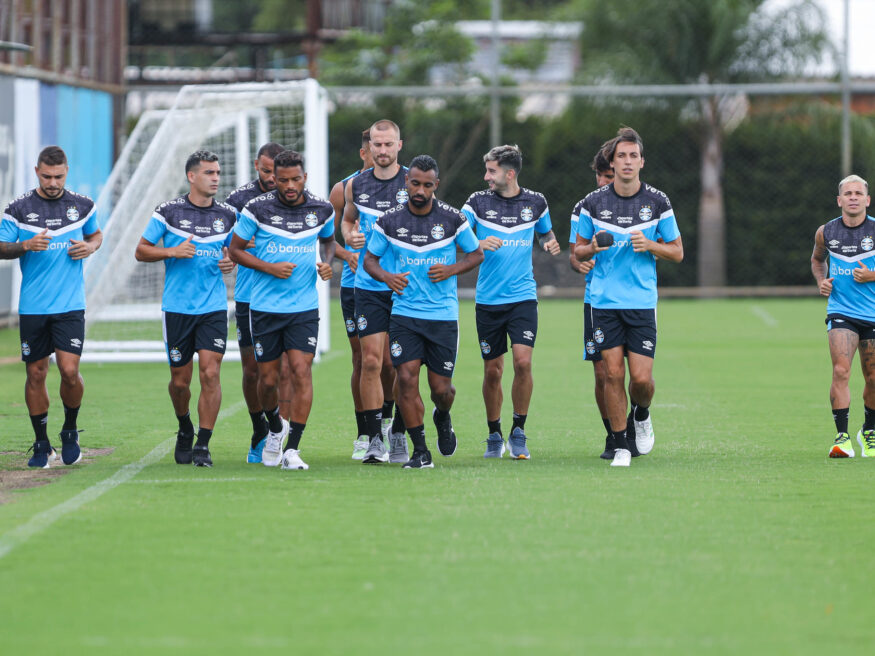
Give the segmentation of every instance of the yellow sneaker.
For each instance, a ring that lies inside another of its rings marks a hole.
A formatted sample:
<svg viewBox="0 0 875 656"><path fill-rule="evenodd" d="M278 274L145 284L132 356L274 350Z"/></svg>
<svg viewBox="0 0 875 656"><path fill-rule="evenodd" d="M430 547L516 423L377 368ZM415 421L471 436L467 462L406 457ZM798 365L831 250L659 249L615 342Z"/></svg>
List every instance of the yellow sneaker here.
<svg viewBox="0 0 875 656"><path fill-rule="evenodd" d="M861 457L875 457L875 430L868 430L864 431L861 429L857 435L857 440L861 448Z"/></svg>
<svg viewBox="0 0 875 656"><path fill-rule="evenodd" d="M851 458L855 455L852 441L847 433L838 433L835 438L834 443L831 448L829 454L829 458Z"/></svg>

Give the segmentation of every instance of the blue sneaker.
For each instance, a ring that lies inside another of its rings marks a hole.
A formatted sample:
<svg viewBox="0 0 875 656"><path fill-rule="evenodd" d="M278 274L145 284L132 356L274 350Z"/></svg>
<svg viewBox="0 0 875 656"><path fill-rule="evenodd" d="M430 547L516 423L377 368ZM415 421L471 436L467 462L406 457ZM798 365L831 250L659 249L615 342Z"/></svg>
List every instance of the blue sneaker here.
<svg viewBox="0 0 875 656"><path fill-rule="evenodd" d="M255 447L250 446L246 462L253 464L258 464L262 463L262 452L264 448L267 437L261 439Z"/></svg>
<svg viewBox="0 0 875 656"><path fill-rule="evenodd" d="M517 427L512 430L508 440L509 449L511 458L516 459L530 459L530 454L526 446L526 436L524 432L521 428Z"/></svg>
<svg viewBox="0 0 875 656"><path fill-rule="evenodd" d="M61 430L60 437L62 444L61 456L64 464L69 465L75 464L81 460L81 451L79 443L79 431L75 429L70 430Z"/></svg>
<svg viewBox="0 0 875 656"><path fill-rule="evenodd" d="M501 458L504 454L506 450L505 441L499 432L493 432L488 435L486 442L487 447L483 458Z"/></svg>
<svg viewBox="0 0 875 656"><path fill-rule="evenodd" d="M49 440L36 440L28 452L33 451L33 455L28 462L28 467L48 469L49 463L57 458L57 455Z"/></svg>

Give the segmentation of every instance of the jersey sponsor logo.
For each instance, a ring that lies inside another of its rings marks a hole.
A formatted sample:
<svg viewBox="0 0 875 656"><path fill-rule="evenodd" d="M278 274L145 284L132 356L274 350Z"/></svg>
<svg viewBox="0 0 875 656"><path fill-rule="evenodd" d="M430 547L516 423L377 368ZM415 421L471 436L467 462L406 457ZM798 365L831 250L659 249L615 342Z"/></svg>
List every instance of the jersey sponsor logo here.
<svg viewBox="0 0 875 656"><path fill-rule="evenodd" d="M620 224L630 224L634 221L633 217L629 216L619 216L621 217L617 217L617 223Z"/></svg>
<svg viewBox="0 0 875 656"><path fill-rule="evenodd" d="M66 216L69 221L74 221L78 220L80 215L76 207L69 207L66 211Z"/></svg>
<svg viewBox="0 0 875 656"><path fill-rule="evenodd" d="M376 204L376 208L380 209L392 207L392 203L389 201L377 201Z"/></svg>
<svg viewBox="0 0 875 656"><path fill-rule="evenodd" d="M368 323L366 318L362 315L358 316L357 325L359 331L364 331L367 327Z"/></svg>
<svg viewBox="0 0 875 656"><path fill-rule="evenodd" d="M428 242L428 236L426 235L416 235L416 234L411 236L411 242L414 243L424 243Z"/></svg>
<svg viewBox="0 0 875 656"><path fill-rule="evenodd" d="M81 340L77 338L71 338L70 343L71 346L77 348L81 348L82 344L82 340Z"/></svg>
<svg viewBox="0 0 875 656"><path fill-rule="evenodd" d="M214 338L213 342L215 347L220 348L224 348L225 346L225 340L224 340L220 338Z"/></svg>
<svg viewBox="0 0 875 656"><path fill-rule="evenodd" d="M271 242L264 248L268 254L284 253L291 254L303 254L315 252L316 248L315 244L307 245L294 245L278 244L275 242Z"/></svg>
<svg viewBox="0 0 875 656"><path fill-rule="evenodd" d="M318 216L313 212L309 212L305 217L304 222L309 228L315 227L318 223Z"/></svg>
<svg viewBox="0 0 875 656"><path fill-rule="evenodd" d="M855 243L854 245L843 245L841 248L841 252L844 253L856 253L858 249L858 247Z"/></svg>
<svg viewBox="0 0 875 656"><path fill-rule="evenodd" d="M596 350L596 348L595 344L592 340L588 340L585 345L586 351L589 355L591 355L595 354Z"/></svg>
<svg viewBox="0 0 875 656"><path fill-rule="evenodd" d="M179 223L180 228L187 229L191 227L192 223L190 220L186 219L182 219Z"/></svg>
<svg viewBox="0 0 875 656"><path fill-rule="evenodd" d="M433 226L431 230L431 234L434 239L439 240L444 238L445 232L444 227L440 224L436 224L438 225Z"/></svg>
<svg viewBox="0 0 875 656"><path fill-rule="evenodd" d="M396 192L395 197L397 204L403 204L407 202L409 198L408 193L406 189L401 189Z"/></svg>
<svg viewBox="0 0 875 656"><path fill-rule="evenodd" d="M264 351L262 345L260 341L256 341L254 345L254 349L257 356L259 357L263 356Z"/></svg>
<svg viewBox="0 0 875 656"><path fill-rule="evenodd" d="M308 345L314 348L317 344L317 339L315 336L312 336L308 337Z"/></svg>
<svg viewBox="0 0 875 656"><path fill-rule="evenodd" d="M195 254L198 257L205 257L217 259L221 259L222 255L220 251L213 249L196 249Z"/></svg>
<svg viewBox="0 0 875 656"><path fill-rule="evenodd" d="M303 227L303 223L299 221L288 221L286 224L286 230L301 230Z"/></svg>
<svg viewBox="0 0 875 656"><path fill-rule="evenodd" d="M392 356L396 358L400 357L403 351L402 347L397 341L393 341L390 346L390 352Z"/></svg>
<svg viewBox="0 0 875 656"><path fill-rule="evenodd" d="M502 239L502 247L530 247L533 243L533 239Z"/></svg>
<svg viewBox="0 0 875 656"><path fill-rule="evenodd" d="M603 332L600 328L596 328L593 334L593 337L596 343L600 344L604 342L605 337Z"/></svg>
<svg viewBox="0 0 875 656"><path fill-rule="evenodd" d="M409 230L403 227L399 227L396 231L396 236L401 237L402 237L406 236L409 232Z"/></svg>
<svg viewBox="0 0 875 656"><path fill-rule="evenodd" d="M534 339L534 335L533 331L527 330L525 331L524 331L522 335L524 339L531 341Z"/></svg>
<svg viewBox="0 0 875 656"><path fill-rule="evenodd" d="M504 224L516 224L518 219L516 216L502 216L500 221Z"/></svg>
<svg viewBox="0 0 875 656"><path fill-rule="evenodd" d="M400 258L400 264L403 265L419 266L424 265L443 264L447 264L447 256L418 257L414 257L407 255L402 255Z"/></svg>
<svg viewBox="0 0 875 656"><path fill-rule="evenodd" d="M175 347L170 349L169 353L171 361L176 362L180 362L182 355L179 349Z"/></svg>
<svg viewBox="0 0 875 656"><path fill-rule="evenodd" d="M652 209L648 206L643 206L639 211L639 219L642 221L649 221L652 216Z"/></svg>
<svg viewBox="0 0 875 656"><path fill-rule="evenodd" d="M215 232L219 233L224 232L225 228L225 222L220 218L216 218L213 222L212 227Z"/></svg>
<svg viewBox="0 0 875 656"><path fill-rule="evenodd" d="M53 241L49 243L48 248L49 251L60 250L64 250L68 249L69 245L68 241Z"/></svg>
<svg viewBox="0 0 875 656"><path fill-rule="evenodd" d="M865 236L861 242L861 247L864 251L868 251L872 250L875 246L875 242L873 242L873 238L870 236Z"/></svg>
<svg viewBox="0 0 875 656"><path fill-rule="evenodd" d="M845 267L841 266L837 263L832 263L830 268L830 272L831 276L853 276L854 267Z"/></svg>
<svg viewBox="0 0 875 656"><path fill-rule="evenodd" d="M27 220L31 223L35 222L39 219L39 215L36 213L31 213L26 216Z"/></svg>
<svg viewBox="0 0 875 656"><path fill-rule="evenodd" d="M523 221L530 222L534 217L533 211L531 207L526 207L521 210L520 215Z"/></svg>
<svg viewBox="0 0 875 656"><path fill-rule="evenodd" d="M346 319L345 323L347 332L351 334L355 332L356 328L355 322L351 319Z"/></svg>
<svg viewBox="0 0 875 656"><path fill-rule="evenodd" d="M481 340L480 343L480 348L483 355L488 355L491 351L491 347L488 342L484 341L486 340Z"/></svg>
<svg viewBox="0 0 875 656"><path fill-rule="evenodd" d="M443 368L448 371L452 371L454 367L454 363L453 362L445 361L443 364Z"/></svg>
<svg viewBox="0 0 875 656"><path fill-rule="evenodd" d="M30 346L27 341L23 341L21 344L21 351L23 356L29 356L31 352L31 350Z"/></svg>
<svg viewBox="0 0 875 656"><path fill-rule="evenodd" d="M45 222L46 227L51 228L57 227L62 225L63 221L62 219L47 219Z"/></svg>
<svg viewBox="0 0 875 656"><path fill-rule="evenodd" d="M647 350L652 351L654 346L653 342L649 340L646 340L642 341L642 347Z"/></svg>
<svg viewBox="0 0 875 656"><path fill-rule="evenodd" d="M197 234L211 234L212 230L211 227L207 226L195 226L194 231Z"/></svg>

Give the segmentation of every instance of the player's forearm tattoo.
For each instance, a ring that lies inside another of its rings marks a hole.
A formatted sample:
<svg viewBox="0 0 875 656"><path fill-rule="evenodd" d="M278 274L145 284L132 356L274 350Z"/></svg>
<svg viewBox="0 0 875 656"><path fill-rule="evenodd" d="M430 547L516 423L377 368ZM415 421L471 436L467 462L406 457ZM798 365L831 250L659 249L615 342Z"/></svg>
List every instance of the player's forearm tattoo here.
<svg viewBox="0 0 875 656"><path fill-rule="evenodd" d="M22 242L0 242L0 259L14 259L18 258L26 252Z"/></svg>

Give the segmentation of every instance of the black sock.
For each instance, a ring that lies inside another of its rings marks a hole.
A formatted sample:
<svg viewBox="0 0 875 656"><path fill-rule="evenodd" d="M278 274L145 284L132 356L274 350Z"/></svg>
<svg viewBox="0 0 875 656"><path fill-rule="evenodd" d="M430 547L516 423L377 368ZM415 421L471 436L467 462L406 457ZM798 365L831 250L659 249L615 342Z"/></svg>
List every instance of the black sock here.
<svg viewBox="0 0 875 656"><path fill-rule="evenodd" d="M306 425L305 423L290 422L290 430L288 439L285 449L298 449L302 435Z"/></svg>
<svg viewBox="0 0 875 656"><path fill-rule="evenodd" d="M367 428L365 420L364 412L359 411L355 411L356 422L357 426L358 435L367 435Z"/></svg>
<svg viewBox="0 0 875 656"><path fill-rule="evenodd" d="M501 426L501 422L500 418L494 421L490 420L487 420L488 430L490 434L497 433L501 436L502 435Z"/></svg>
<svg viewBox="0 0 875 656"><path fill-rule="evenodd" d="M187 413L183 415L177 415L179 426L179 432L184 435L191 436L194 434L194 428L193 424L191 420L190 413Z"/></svg>
<svg viewBox="0 0 875 656"><path fill-rule="evenodd" d="M274 409L265 411L265 415L269 425L270 432L277 433L281 433L283 425L282 423L282 419L279 413L279 406L277 405Z"/></svg>
<svg viewBox="0 0 875 656"><path fill-rule="evenodd" d="M521 415L514 412L513 415L513 420L512 429L519 428L524 431L525 423L528 415Z"/></svg>
<svg viewBox="0 0 875 656"><path fill-rule="evenodd" d="M36 441L48 440L47 431L47 413L43 413L36 415L31 415L30 417Z"/></svg>
<svg viewBox="0 0 875 656"><path fill-rule="evenodd" d="M403 434L406 430L405 425L402 414L400 410L396 404L396 408L391 429L391 433L399 433Z"/></svg>
<svg viewBox="0 0 875 656"><path fill-rule="evenodd" d="M419 451L427 451L426 440L425 438L424 425L418 425L420 426L406 429L412 441L414 452Z"/></svg>
<svg viewBox="0 0 875 656"><path fill-rule="evenodd" d="M875 430L875 410L872 409L864 405L864 410L865 414L864 419L863 430Z"/></svg>
<svg viewBox="0 0 875 656"><path fill-rule="evenodd" d="M836 429L838 433L848 433L849 412L849 408L844 408L842 409L833 409L833 418L835 423Z"/></svg>
<svg viewBox="0 0 875 656"><path fill-rule="evenodd" d="M196 446L208 446L213 433L213 429L208 429L201 427L198 428Z"/></svg>
<svg viewBox="0 0 875 656"><path fill-rule="evenodd" d="M450 413L447 409L446 411L436 408L433 417L435 423L439 423L441 424L447 421L450 417Z"/></svg>
<svg viewBox="0 0 875 656"><path fill-rule="evenodd" d="M633 408L634 416L634 420L640 422L646 420L649 416L649 406L645 407L640 405L634 405Z"/></svg>
<svg viewBox="0 0 875 656"><path fill-rule="evenodd" d="M366 434L370 440L381 435L381 409L373 409L371 410L366 410L363 412L365 420L365 424Z"/></svg>
<svg viewBox="0 0 875 656"><path fill-rule="evenodd" d="M391 417L395 406L394 400L391 400L383 402L381 414L383 420Z"/></svg>
<svg viewBox="0 0 875 656"><path fill-rule="evenodd" d="M253 429L252 443L254 447L264 438L265 438L269 430L269 426L263 411L249 412Z"/></svg>
<svg viewBox="0 0 875 656"><path fill-rule="evenodd" d="M602 417L602 420L605 427L608 435L612 434L611 433L611 428L609 419L606 417Z"/></svg>
<svg viewBox="0 0 875 656"><path fill-rule="evenodd" d="M626 438L626 433L625 429L620 431L611 431L613 446L616 449L627 449L628 451L628 446Z"/></svg>
<svg viewBox="0 0 875 656"><path fill-rule="evenodd" d="M65 419L62 428L64 431L77 429L77 418L80 407L73 408L69 407L64 404Z"/></svg>

